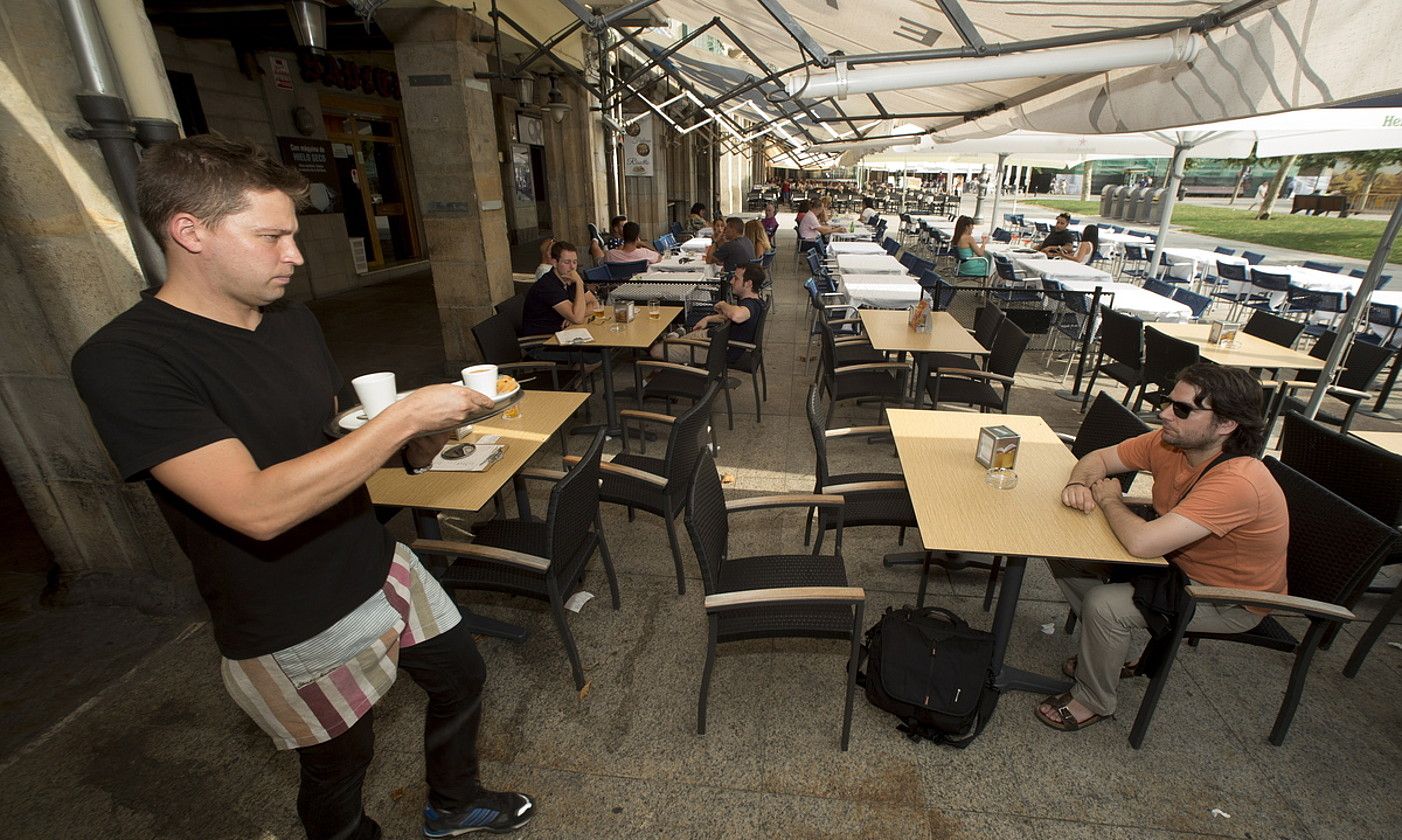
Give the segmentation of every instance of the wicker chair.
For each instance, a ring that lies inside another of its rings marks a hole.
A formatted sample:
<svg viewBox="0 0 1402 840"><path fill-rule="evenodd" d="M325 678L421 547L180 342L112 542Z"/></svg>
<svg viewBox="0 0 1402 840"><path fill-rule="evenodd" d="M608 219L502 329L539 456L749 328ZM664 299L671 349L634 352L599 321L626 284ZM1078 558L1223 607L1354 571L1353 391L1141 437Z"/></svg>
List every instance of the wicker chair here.
<svg viewBox="0 0 1402 840"><path fill-rule="evenodd" d="M1180 613L1167 657L1152 677L1132 729L1129 742L1137 749L1143 741L1166 683L1181 640L1219 639L1293 653L1295 657L1287 689L1268 740L1276 747L1283 743L1301 697L1313 654L1331 625L1354 618L1344 603L1375 570L1397 541L1397 531L1279 461L1269 457L1263 460L1285 494L1291 525L1287 559L1288 595L1189 584L1186 589L1193 602L1254 606L1305 617L1310 623L1299 641L1272 617L1265 617L1253 629L1240 633L1206 633L1186 631L1189 612Z"/></svg>
<svg viewBox="0 0 1402 840"><path fill-rule="evenodd" d="M1137 388L1140 394L1133 404L1136 411L1143 396L1145 386L1144 373L1144 322L1139 318L1114 311L1102 305L1099 348L1082 403L1084 411L1094 389L1097 378L1102 373L1127 388L1121 405L1129 406Z"/></svg>
<svg viewBox="0 0 1402 840"><path fill-rule="evenodd" d="M1178 372L1200 360L1200 351L1197 345L1168 335L1150 326L1144 330L1144 345L1145 349L1143 372L1144 385L1141 389L1139 400L1135 404L1146 399L1153 405L1159 405L1176 384ZM1145 393L1145 388L1150 385L1159 389L1153 393Z"/></svg>
<svg viewBox="0 0 1402 840"><path fill-rule="evenodd" d="M829 406L824 425L830 424L832 414L838 402L850 400L879 402L878 424L886 404L899 405L904 403L911 367L905 362L860 362L853 364L842 364L838 355L839 347L832 331L832 323L820 319L819 324L822 330L821 359L818 384L828 393Z"/></svg>
<svg viewBox="0 0 1402 840"><path fill-rule="evenodd" d="M650 359L641 359L634 364L635 374L638 378L636 389L638 408L642 408L648 399L662 399L669 406L678 399L685 399L694 404L700 401L712 383L720 383L725 395L730 428L733 429L733 414L728 390L723 388L728 366L729 322L711 328L707 339L687 337L663 340L665 345L691 346L698 352L705 350L705 366L695 366ZM653 371L651 379L643 380L643 373ZM712 443L717 444L713 426Z"/></svg>
<svg viewBox="0 0 1402 840"><path fill-rule="evenodd" d="M702 452L688 490L685 524L700 566L706 596L704 604L708 622L708 644L698 703L697 732L705 734L708 692L719 643L762 638L824 638L850 641L841 745L844 752L848 746L865 599L864 590L849 585L842 558L842 496L795 494L726 501L712 455ZM733 558L728 553L729 516L733 513L817 506L831 512L837 522L833 555L785 554Z"/></svg>
<svg viewBox="0 0 1402 840"><path fill-rule="evenodd" d="M933 408L938 409L942 402L977 405L984 414L991 409L1006 414L1015 377L1020 360L1030 341L1030 337L1014 323L1006 322L999 328L991 349L986 370L946 367L935 367L928 381L921 384L929 394ZM1001 394L994 388L996 384L1002 388Z"/></svg>
<svg viewBox="0 0 1402 840"><path fill-rule="evenodd" d="M416 540L411 547L421 555L446 557L451 563L439 581L445 588L496 591L547 601L569 658L576 690L585 686L582 664L567 619L563 601L580 585L590 557L598 550L606 573L615 611L620 605L617 581L599 518L600 457L606 432L600 427L585 451L566 473L530 468L518 472L516 479L552 481L545 521L531 518L526 510L516 519L494 519L474 526L474 543L440 540Z"/></svg>

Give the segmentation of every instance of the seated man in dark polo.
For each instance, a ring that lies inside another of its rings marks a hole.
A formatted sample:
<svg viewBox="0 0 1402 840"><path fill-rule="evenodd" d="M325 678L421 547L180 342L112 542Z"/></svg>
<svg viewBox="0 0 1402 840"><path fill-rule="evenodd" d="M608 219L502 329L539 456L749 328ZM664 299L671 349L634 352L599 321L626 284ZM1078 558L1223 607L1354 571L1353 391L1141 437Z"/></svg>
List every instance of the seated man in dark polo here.
<svg viewBox="0 0 1402 840"><path fill-rule="evenodd" d="M758 325L767 307L758 292L766 280L766 273L761 266L747 264L733 274L731 281L731 290L736 300L734 304L723 301L715 303L716 312L699 320L688 336L703 336L709 328L726 321L731 322L729 341L753 343ZM660 341L649 348L650 355L656 359L688 364L693 361L692 348L684 344L665 345ZM744 348L731 347L728 354L730 364L737 361L744 355Z"/></svg>
<svg viewBox="0 0 1402 840"><path fill-rule="evenodd" d="M1053 228L1036 250L1051 256L1054 255L1058 256L1063 255L1070 250L1073 243L1073 235L1069 229L1070 217L1069 213L1062 212L1058 215Z"/></svg>
<svg viewBox="0 0 1402 840"><path fill-rule="evenodd" d="M715 239L704 255L704 262L721 265L724 271L732 272L743 266L748 265L756 259L753 241L744 236L744 222L738 217L728 217L723 228L715 232Z"/></svg>
<svg viewBox="0 0 1402 840"><path fill-rule="evenodd" d="M1191 582L1220 587L1287 594L1286 554L1289 537L1288 510L1283 492L1257 455L1267 428L1260 410L1262 394L1259 382L1244 370L1203 362L1184 368L1159 415L1162 428L1089 453L1078 461L1061 493L1063 505L1091 516L1102 516L1129 554L1145 558L1164 556ZM1109 717L1116 712L1118 682L1137 671L1138 660L1129 661L1133 630L1149 626L1137 602L1134 582L1107 582L1105 567L1049 559L1053 577L1081 621L1080 653L1064 662L1063 672L1075 681L1071 691L1044 699L1035 712L1043 724L1064 731L1075 731ZM1241 633L1259 624L1265 612L1245 605L1199 603L1187 626L1192 632ZM1122 488L1116 475L1129 471L1149 471L1153 476L1152 499L1157 519L1141 519L1121 498Z"/></svg>
<svg viewBox="0 0 1402 840"><path fill-rule="evenodd" d="M557 241L550 248L550 259L553 269L541 276L531 287L527 293L524 305L521 334L525 336L551 334L570 326L584 324L589 318L596 297L587 290L578 272L578 250L571 242Z"/></svg>

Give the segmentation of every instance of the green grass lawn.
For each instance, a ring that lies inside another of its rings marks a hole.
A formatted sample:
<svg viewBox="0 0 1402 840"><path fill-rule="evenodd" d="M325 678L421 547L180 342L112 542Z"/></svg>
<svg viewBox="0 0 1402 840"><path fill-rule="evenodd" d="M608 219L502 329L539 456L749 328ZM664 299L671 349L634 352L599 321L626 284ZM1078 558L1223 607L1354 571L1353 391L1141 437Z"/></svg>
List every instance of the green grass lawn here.
<svg viewBox="0 0 1402 840"><path fill-rule="evenodd" d="M1174 225L1193 233L1243 242L1367 260L1371 259L1386 223L1382 221L1349 219L1319 216L1293 215L1280 211L1278 202L1276 214L1270 220L1259 220L1243 210L1187 204L1175 205L1172 221ZM1081 215L1098 215L1099 201L1089 201L1038 199L1037 204ZM1398 238L1390 252L1389 262L1402 262L1402 237ZM1143 230L1147 225L1135 225Z"/></svg>

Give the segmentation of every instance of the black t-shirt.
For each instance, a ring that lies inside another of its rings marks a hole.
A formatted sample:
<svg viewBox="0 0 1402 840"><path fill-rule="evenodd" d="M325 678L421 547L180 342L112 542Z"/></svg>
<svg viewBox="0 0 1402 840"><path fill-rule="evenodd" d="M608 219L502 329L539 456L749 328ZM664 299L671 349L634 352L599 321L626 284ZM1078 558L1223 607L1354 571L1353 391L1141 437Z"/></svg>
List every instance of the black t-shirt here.
<svg viewBox="0 0 1402 840"><path fill-rule="evenodd" d="M521 335L535 335L552 334L560 330L564 319L554 308L559 303L572 301L574 296L574 283L564 284L553 269L539 278L528 291L524 303Z"/></svg>
<svg viewBox="0 0 1402 840"><path fill-rule="evenodd" d="M722 264L725 271L733 271L755 261L754 242L747 237L742 236L715 247L713 258Z"/></svg>
<svg viewBox="0 0 1402 840"><path fill-rule="evenodd" d="M754 343L757 328L765 313L765 306L763 300L759 298L743 298L738 301L738 305L746 307L750 313L750 317L742 323L731 323L728 341ZM742 358L745 352L745 348L730 348L728 352L729 360L732 364Z"/></svg>
<svg viewBox="0 0 1402 840"><path fill-rule="evenodd" d="M1048 234L1038 249L1044 249L1051 246L1058 246L1071 244L1073 240L1072 232L1069 229L1061 230L1052 229Z"/></svg>
<svg viewBox="0 0 1402 840"><path fill-rule="evenodd" d="M222 654L231 659L255 658L302 642L333 625L381 588L388 574L395 542L374 515L368 492L363 485L330 508L268 541L256 541L214 520L151 478L148 470L175 457L228 438L241 440L260 469L298 457L327 444L324 432L341 379L313 314L301 304L281 303L265 308L259 327L250 331L199 316L148 296L94 334L78 351L73 360L74 379L110 455L126 481L146 480L179 543L192 562L196 583L210 611L215 639Z"/></svg>

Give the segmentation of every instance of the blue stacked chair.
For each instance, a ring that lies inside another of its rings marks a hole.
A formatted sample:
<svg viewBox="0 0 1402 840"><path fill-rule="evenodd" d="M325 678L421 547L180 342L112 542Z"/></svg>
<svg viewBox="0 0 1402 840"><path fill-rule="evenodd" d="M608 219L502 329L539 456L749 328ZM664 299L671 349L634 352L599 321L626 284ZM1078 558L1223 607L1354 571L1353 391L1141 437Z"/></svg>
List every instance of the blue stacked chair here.
<svg viewBox="0 0 1402 840"><path fill-rule="evenodd" d="M1206 295L1199 294L1184 287L1179 287L1172 290L1172 299L1188 306L1194 320L1200 320L1212 303L1212 299Z"/></svg>
<svg viewBox="0 0 1402 840"><path fill-rule="evenodd" d="M1266 255L1249 251L1243 251L1242 256L1250 265L1254 266L1262 262L1266 257Z"/></svg>
<svg viewBox="0 0 1402 840"><path fill-rule="evenodd" d="M1312 260L1306 260L1302 265L1303 268L1311 269L1331 273L1340 273L1343 269L1343 265L1328 263Z"/></svg>
<svg viewBox="0 0 1402 840"><path fill-rule="evenodd" d="M1174 285L1165 281L1150 277L1145 280L1143 284L1144 289L1167 298L1174 298Z"/></svg>

